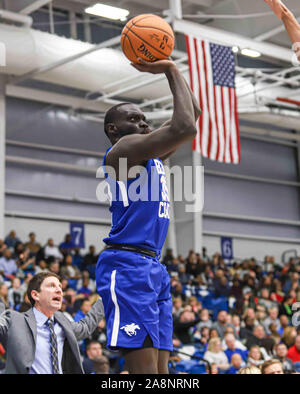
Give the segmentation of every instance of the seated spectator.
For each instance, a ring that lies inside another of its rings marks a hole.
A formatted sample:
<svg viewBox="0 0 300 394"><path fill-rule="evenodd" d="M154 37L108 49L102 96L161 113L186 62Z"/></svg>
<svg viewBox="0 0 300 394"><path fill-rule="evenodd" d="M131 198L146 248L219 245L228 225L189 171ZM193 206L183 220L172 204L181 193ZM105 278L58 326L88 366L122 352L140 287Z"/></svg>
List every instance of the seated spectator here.
<svg viewBox="0 0 300 394"><path fill-rule="evenodd" d="M66 234L65 237L64 242L63 242L59 245L59 249L62 255L65 256L68 254L70 254L74 251L75 247L75 246L72 240L72 235L70 234Z"/></svg>
<svg viewBox="0 0 300 394"><path fill-rule="evenodd" d="M61 275L69 280L73 280L76 281L81 278L81 274L78 268L78 267L73 265L73 259L72 255L69 254L65 256L65 267L64 265L61 269Z"/></svg>
<svg viewBox="0 0 300 394"><path fill-rule="evenodd" d="M267 288L263 288L262 287L260 296L258 300L259 304L264 306L267 310L275 306L276 306L276 302L275 304L273 300L272 302L270 299L270 293L268 289Z"/></svg>
<svg viewBox="0 0 300 394"><path fill-rule="evenodd" d="M35 274L42 272L49 272L47 262L44 260L40 260L38 264L35 267Z"/></svg>
<svg viewBox="0 0 300 394"><path fill-rule="evenodd" d="M87 299L83 299L81 303L80 309L77 311L74 317L74 321L77 322L86 316L87 314L90 310L92 306L90 301Z"/></svg>
<svg viewBox="0 0 300 394"><path fill-rule="evenodd" d="M9 309L10 305L9 306L8 291L8 286L4 283L0 283L0 302L4 303L6 309Z"/></svg>
<svg viewBox="0 0 300 394"><path fill-rule="evenodd" d="M14 259L12 259L12 254L10 250L8 249L7 248L4 252L3 257L0 258L0 273L4 278L6 280L11 280L14 278L18 271L18 267Z"/></svg>
<svg viewBox="0 0 300 394"><path fill-rule="evenodd" d="M280 343L275 346L275 358L279 360L281 363L283 367L285 375L286 374L290 374L294 372L295 372L295 367L294 369L293 363L288 357L287 359L288 350L285 344L281 343Z"/></svg>
<svg viewBox="0 0 300 394"><path fill-rule="evenodd" d="M292 306L294 302L294 298L289 295L285 295L285 296L282 303L280 305L279 310L279 314L280 316L284 315L287 316L290 321L293 315Z"/></svg>
<svg viewBox="0 0 300 394"><path fill-rule="evenodd" d="M60 252L58 247L54 245L54 242L52 238L49 238L46 245L44 248L44 255L45 259L49 259L47 258L52 257L56 259L62 259L63 257L61 253Z"/></svg>
<svg viewBox="0 0 300 394"><path fill-rule="evenodd" d="M240 331L240 339L247 341L249 338L253 336L253 331L255 327L255 319L248 317L246 317L244 322L242 323L243 325Z"/></svg>
<svg viewBox="0 0 300 394"><path fill-rule="evenodd" d="M75 248L74 250L73 261L73 265L74 265L80 270L82 270L82 264L83 258L81 254L80 253L80 248Z"/></svg>
<svg viewBox="0 0 300 394"><path fill-rule="evenodd" d="M1 238L0 241L0 258L2 257L4 252L7 248L7 246Z"/></svg>
<svg viewBox="0 0 300 394"><path fill-rule="evenodd" d="M19 259L17 262L18 265L20 270L21 270L26 274L29 272L33 274L35 273L35 257L30 257L29 251L27 248L23 253L19 255Z"/></svg>
<svg viewBox="0 0 300 394"><path fill-rule="evenodd" d="M283 288L284 293L286 294L290 292L290 290L294 290L299 287L299 276L298 272L292 272L289 276L284 285Z"/></svg>
<svg viewBox="0 0 300 394"><path fill-rule="evenodd" d="M195 330L196 332L196 326L200 319L199 318L194 312L188 310L184 310L180 315L180 317L174 321L174 332L178 339L184 344L189 344L193 342L193 334Z"/></svg>
<svg viewBox="0 0 300 394"><path fill-rule="evenodd" d="M209 334L209 339L216 338L220 338L219 334L217 329L211 328Z"/></svg>
<svg viewBox="0 0 300 394"><path fill-rule="evenodd" d="M202 327L200 330L200 344L205 348L203 349L207 350L207 346L210 338L210 331L209 327Z"/></svg>
<svg viewBox="0 0 300 394"><path fill-rule="evenodd" d="M272 374L270 375L279 374L284 374L282 365L278 359L272 359L265 362L261 365L261 372L263 375L267 375Z"/></svg>
<svg viewBox="0 0 300 394"><path fill-rule="evenodd" d="M189 276L186 272L186 268L184 264L180 264L179 267L178 272L178 276L180 281L183 285L187 285L189 283L190 279L190 274Z"/></svg>
<svg viewBox="0 0 300 394"><path fill-rule="evenodd" d="M278 309L277 307L273 307L268 309L268 317L264 320L263 325L265 329L267 335L270 335L271 333L269 326L272 324L274 324L276 328L276 331L279 331L280 327L280 322L278 316Z"/></svg>
<svg viewBox="0 0 300 394"><path fill-rule="evenodd" d="M33 276L31 273L27 273L25 276L25 277L22 284L21 284L20 288L24 295L26 294L27 288L29 283Z"/></svg>
<svg viewBox="0 0 300 394"><path fill-rule="evenodd" d="M177 273L178 275L179 271L179 262L178 258L176 258L174 257L171 262L167 267L168 272L171 273ZM185 267L184 264L183 266ZM181 283L183 284L182 281Z"/></svg>
<svg viewBox="0 0 300 394"><path fill-rule="evenodd" d="M219 374L219 371L217 365L215 363L211 363L213 364L210 364L210 371L207 365L206 368L206 373L209 374L209 373L213 375L215 374Z"/></svg>
<svg viewBox="0 0 300 394"><path fill-rule="evenodd" d="M94 367L95 374L109 374L109 361L107 357L102 355L103 356L98 357L93 360L93 369Z"/></svg>
<svg viewBox="0 0 300 394"><path fill-rule="evenodd" d="M20 242L21 242L19 238L16 235L16 233L13 229L5 239L4 241L8 248L15 248L15 245Z"/></svg>
<svg viewBox="0 0 300 394"><path fill-rule="evenodd" d="M291 326L292 327L286 327L284 330L282 337L282 343L283 343L289 348L295 344L295 340L297 335L297 331L296 331L295 327Z"/></svg>
<svg viewBox="0 0 300 394"><path fill-rule="evenodd" d="M179 318L179 317L183 310L182 303L182 299L179 297L173 299L173 310L172 315L173 313L173 318Z"/></svg>
<svg viewBox="0 0 300 394"><path fill-rule="evenodd" d="M89 253L84 256L82 264L82 269L85 270L90 266L96 266L98 259L98 254L96 254L94 245L90 245L89 248Z"/></svg>
<svg viewBox="0 0 300 394"><path fill-rule="evenodd" d="M81 294L85 297L89 297L91 295L92 291L89 287L89 281L90 283L89 277L84 277L82 281L82 286L77 290L77 294Z"/></svg>
<svg viewBox="0 0 300 394"><path fill-rule="evenodd" d="M200 330L201 330L202 327L206 327L211 328L213 323L212 322L210 318L209 312L207 308L206 310L205 308L200 311L200 321L197 325L197 329Z"/></svg>
<svg viewBox="0 0 300 394"><path fill-rule="evenodd" d="M251 347L248 356L248 366L259 366L265 362L264 358L260 349L260 347L255 345Z"/></svg>
<svg viewBox="0 0 300 394"><path fill-rule="evenodd" d="M260 325L259 325L254 328L253 335L249 337L246 343L246 346L249 350L252 346L257 345L260 347L265 348L267 353L271 354L273 348L275 343L273 339L269 338L266 337L264 327Z"/></svg>
<svg viewBox="0 0 300 394"><path fill-rule="evenodd" d="M281 315L279 319L280 321L280 327L278 331L281 336L282 336L285 329L285 328L289 327L289 320L288 316L285 315Z"/></svg>
<svg viewBox="0 0 300 394"><path fill-rule="evenodd" d="M62 303L61 309L60 310L69 321L72 322L74 321L72 315L68 312L67 311L67 302L65 298L63 298Z"/></svg>
<svg viewBox="0 0 300 394"><path fill-rule="evenodd" d="M14 309L14 310L18 310L18 308L23 301L24 293L24 292L21 287L21 282L19 278L14 278L12 281L12 286L9 288L8 293L8 299L10 307Z"/></svg>
<svg viewBox="0 0 300 394"><path fill-rule="evenodd" d="M83 280L86 278L87 279L89 279L89 283L88 288L92 291L90 292L95 292L96 290L96 284L95 280L91 279L90 276L89 272L85 270L81 271L81 278L78 280L77 285L77 289L81 288L83 284Z"/></svg>
<svg viewBox="0 0 300 394"><path fill-rule="evenodd" d="M29 235L29 241L25 244L25 248L28 249L31 255L36 255L39 251L41 249L41 245L37 242L36 241L36 236L34 232L31 232Z"/></svg>
<svg viewBox="0 0 300 394"><path fill-rule="evenodd" d="M84 371L86 374L90 374L94 372L94 368L93 361L94 360L101 356L102 356L102 346L100 342L93 340L89 342L88 341L86 348L86 357L84 357L83 363L83 367Z"/></svg>
<svg viewBox="0 0 300 394"><path fill-rule="evenodd" d="M207 286L209 288L213 286L214 273L213 272L211 269L210 265L207 265L204 270L204 271L201 275L201 277L203 284Z"/></svg>
<svg viewBox="0 0 300 394"><path fill-rule="evenodd" d="M295 344L289 348L287 355L287 359L288 357L293 363L300 362L300 335L297 335L295 339Z"/></svg>
<svg viewBox="0 0 300 394"><path fill-rule="evenodd" d="M60 265L58 261L52 261L49 265L49 272L54 273L59 276L60 276Z"/></svg>
<svg viewBox="0 0 300 394"><path fill-rule="evenodd" d="M189 297L188 301L188 305L190 305L193 312L197 314L201 311L202 307L201 302L200 304L200 300L199 302L196 297L192 296L190 297Z"/></svg>
<svg viewBox="0 0 300 394"><path fill-rule="evenodd" d="M217 366L219 370L224 371L228 369L230 365L229 366L228 360L226 354L222 351L221 346L221 340L218 338L211 338L208 344L208 349L205 353L204 355L204 359L208 361L210 364L215 363Z"/></svg>
<svg viewBox="0 0 300 394"><path fill-rule="evenodd" d="M261 325L265 325L263 324L266 318L267 318L267 314L266 309L263 305L257 305L256 310L255 318L256 316L255 323L256 325L260 324Z"/></svg>
<svg viewBox="0 0 300 394"><path fill-rule="evenodd" d="M217 322L213 323L212 328L214 328L217 330L220 337L222 340L224 337L226 328L228 327L232 327L234 332L235 337L237 336L233 325L228 323L227 322L227 312L225 311L219 311L217 317Z"/></svg>
<svg viewBox="0 0 300 394"><path fill-rule="evenodd" d="M246 366L248 367L241 368L237 374L261 374L261 373L260 369L254 366Z"/></svg>
<svg viewBox="0 0 300 394"><path fill-rule="evenodd" d="M234 335L229 333L225 335L225 343L226 347L224 348L224 352L226 355L228 359L228 362L231 363L232 356L235 354L239 354L246 363L247 359L247 354L248 352L237 347L236 342L238 342L234 336Z"/></svg>
<svg viewBox="0 0 300 394"><path fill-rule="evenodd" d="M99 341L97 342L101 343L102 347L106 347L107 342L106 331L106 324L105 319L102 319L98 324L98 325L96 329L92 334L92 335L91 339L94 340Z"/></svg>
<svg viewBox="0 0 300 394"><path fill-rule="evenodd" d="M226 276L221 276L223 277L217 278L215 279L214 284L214 288L216 297L229 297L230 291L231 290L227 279Z"/></svg>
<svg viewBox="0 0 300 394"><path fill-rule="evenodd" d="M243 360L240 354L234 353L232 356L231 362L231 366L230 367L226 372L226 374L237 374L240 369L241 368L243 364Z"/></svg>
<svg viewBox="0 0 300 394"><path fill-rule="evenodd" d="M240 337L241 325L241 320L239 315L236 314L232 316L232 323L234 327L235 331L237 335L237 337Z"/></svg>
<svg viewBox="0 0 300 394"><path fill-rule="evenodd" d="M173 254L173 250L171 249L167 249L166 251L166 255L164 256L163 261L162 263L168 267L169 264L169 262L170 264L174 257Z"/></svg>

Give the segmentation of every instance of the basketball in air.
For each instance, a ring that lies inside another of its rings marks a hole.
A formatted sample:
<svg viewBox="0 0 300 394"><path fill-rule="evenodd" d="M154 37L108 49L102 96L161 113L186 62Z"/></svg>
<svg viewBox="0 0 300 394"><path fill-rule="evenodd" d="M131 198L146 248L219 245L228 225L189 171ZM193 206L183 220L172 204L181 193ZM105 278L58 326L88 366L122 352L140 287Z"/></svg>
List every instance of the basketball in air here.
<svg viewBox="0 0 300 394"><path fill-rule="evenodd" d="M171 54L174 48L175 39L173 31L170 25L165 20L158 16L150 14L143 14L132 19L127 23L122 32L121 41L121 47L126 57L133 63L138 63L138 58L141 58L147 61L153 62L168 58Z"/></svg>

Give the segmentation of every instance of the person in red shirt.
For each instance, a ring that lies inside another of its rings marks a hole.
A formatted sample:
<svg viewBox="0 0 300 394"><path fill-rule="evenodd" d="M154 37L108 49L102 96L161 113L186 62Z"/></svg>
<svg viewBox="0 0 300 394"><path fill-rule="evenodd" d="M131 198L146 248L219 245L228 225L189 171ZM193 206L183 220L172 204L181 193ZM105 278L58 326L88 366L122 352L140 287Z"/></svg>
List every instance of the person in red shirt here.
<svg viewBox="0 0 300 394"><path fill-rule="evenodd" d="M295 345L291 346L288 351L287 356L293 363L298 362L300 362L300 335L298 335L295 340Z"/></svg>

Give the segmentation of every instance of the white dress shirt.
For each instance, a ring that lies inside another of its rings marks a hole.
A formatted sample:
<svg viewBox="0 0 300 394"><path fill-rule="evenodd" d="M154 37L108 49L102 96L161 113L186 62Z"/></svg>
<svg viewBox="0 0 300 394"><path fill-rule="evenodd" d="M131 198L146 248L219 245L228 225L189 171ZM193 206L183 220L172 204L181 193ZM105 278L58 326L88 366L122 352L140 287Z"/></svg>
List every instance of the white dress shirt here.
<svg viewBox="0 0 300 394"><path fill-rule="evenodd" d="M52 374L51 352L50 339L50 332L49 328L46 323L49 318L41 312L35 308L32 308L36 319L37 329L36 343L35 358L30 370L29 374ZM63 346L65 338L65 334L63 329L54 319L54 330L57 337L59 370L62 374L61 359L62 361Z"/></svg>

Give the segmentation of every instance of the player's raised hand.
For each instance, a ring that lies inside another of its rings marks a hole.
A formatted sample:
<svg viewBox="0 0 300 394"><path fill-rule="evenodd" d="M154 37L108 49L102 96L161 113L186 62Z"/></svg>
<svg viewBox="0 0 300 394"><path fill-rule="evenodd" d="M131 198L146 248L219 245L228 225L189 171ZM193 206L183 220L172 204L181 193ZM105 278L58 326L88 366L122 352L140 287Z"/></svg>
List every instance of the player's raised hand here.
<svg viewBox="0 0 300 394"><path fill-rule="evenodd" d="M140 58L138 58L139 63L131 63L131 65L139 71L142 72L148 72L153 74L157 74L164 73L168 71L172 68L176 66L174 62L168 59L160 60L153 62L148 62Z"/></svg>
<svg viewBox="0 0 300 394"><path fill-rule="evenodd" d="M271 8L276 16L281 20L283 16L283 12L287 9L286 8L282 2L281 0L264 0L267 5Z"/></svg>

